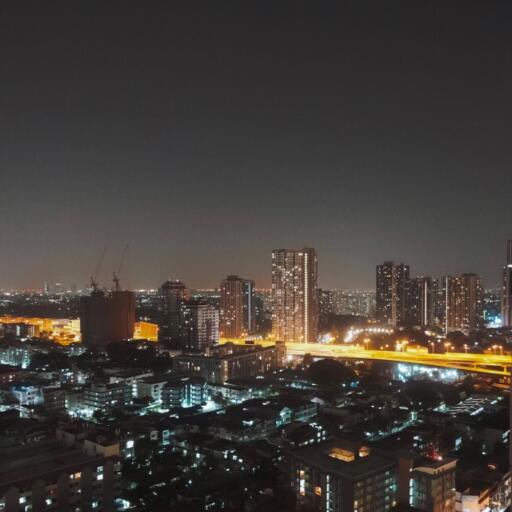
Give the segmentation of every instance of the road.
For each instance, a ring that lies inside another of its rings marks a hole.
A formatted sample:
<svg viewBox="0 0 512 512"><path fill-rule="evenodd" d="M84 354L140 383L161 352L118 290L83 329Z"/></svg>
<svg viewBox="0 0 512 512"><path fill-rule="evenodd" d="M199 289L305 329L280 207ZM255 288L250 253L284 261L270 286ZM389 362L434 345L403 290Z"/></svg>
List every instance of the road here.
<svg viewBox="0 0 512 512"><path fill-rule="evenodd" d="M346 359L388 361L393 362L424 365L461 370L499 376L509 376L512 368L512 356L502 355L449 352L441 354L424 352L375 350L367 349L358 345L346 344L312 344L290 342L286 344L287 353L291 355L303 355L308 353L314 356L333 357ZM273 345L272 341L255 341L255 344L266 346ZM223 340L243 345L244 340Z"/></svg>

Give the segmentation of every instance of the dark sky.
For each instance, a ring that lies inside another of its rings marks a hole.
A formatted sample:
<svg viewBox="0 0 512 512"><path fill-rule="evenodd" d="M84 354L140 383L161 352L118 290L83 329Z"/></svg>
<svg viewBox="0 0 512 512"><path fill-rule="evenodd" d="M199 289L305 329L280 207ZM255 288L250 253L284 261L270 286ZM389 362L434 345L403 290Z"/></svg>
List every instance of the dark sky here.
<svg viewBox="0 0 512 512"><path fill-rule="evenodd" d="M413 274L481 273L487 286L496 286L505 256L505 239L512 236L512 1L498 1L264 1L42 1L4 0L0 6L0 288L42 287L42 280L85 283L96 265L102 246L109 246L102 276L105 285L127 242L130 246L123 282L128 287L155 287L167 277L180 277L190 286L215 286L226 273L238 273L269 285L271 248L310 245L318 250L321 287L374 287L374 266L386 258L409 262Z"/></svg>

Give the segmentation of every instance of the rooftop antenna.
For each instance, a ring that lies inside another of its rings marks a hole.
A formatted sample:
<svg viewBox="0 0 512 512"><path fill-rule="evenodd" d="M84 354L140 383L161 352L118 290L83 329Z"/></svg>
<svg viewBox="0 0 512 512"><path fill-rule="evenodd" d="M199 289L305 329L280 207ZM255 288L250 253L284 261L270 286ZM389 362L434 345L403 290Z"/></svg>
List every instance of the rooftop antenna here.
<svg viewBox="0 0 512 512"><path fill-rule="evenodd" d="M113 273L114 290L117 292L121 290L120 287L120 273L122 269L126 256L129 246L129 244L126 244L123 251L119 266L117 272L115 270Z"/></svg>
<svg viewBox="0 0 512 512"><path fill-rule="evenodd" d="M103 247L103 249L101 253L95 270L93 275L90 276L91 287L94 293L98 290L98 283L97 281L98 277L107 249L107 247Z"/></svg>

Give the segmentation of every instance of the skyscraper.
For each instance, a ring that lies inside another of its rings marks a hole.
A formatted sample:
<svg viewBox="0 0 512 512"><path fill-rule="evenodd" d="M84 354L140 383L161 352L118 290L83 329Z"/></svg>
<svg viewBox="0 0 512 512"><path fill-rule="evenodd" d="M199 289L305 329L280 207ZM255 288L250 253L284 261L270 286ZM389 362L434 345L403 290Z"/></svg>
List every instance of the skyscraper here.
<svg viewBox="0 0 512 512"><path fill-rule="evenodd" d="M377 319L382 322L395 326L398 324L406 322L409 287L409 266L402 263L398 265L391 261L388 261L376 267L376 297Z"/></svg>
<svg viewBox="0 0 512 512"><path fill-rule="evenodd" d="M506 264L503 268L502 302L502 325L508 327L512 327L512 239L507 240L507 257Z"/></svg>
<svg viewBox="0 0 512 512"><path fill-rule="evenodd" d="M384 262L384 263L376 267L376 315L378 320L383 323L394 324L396 323L396 282L395 267L393 262Z"/></svg>
<svg viewBox="0 0 512 512"><path fill-rule="evenodd" d="M188 352L206 353L218 343L219 337L219 312L215 307L202 300L192 300L183 304L182 308L183 314L181 331L182 330L183 349Z"/></svg>
<svg viewBox="0 0 512 512"><path fill-rule="evenodd" d="M284 341L309 342L316 342L318 333L317 277L317 262L316 251L310 247L298 250L288 249L277 249L272 251L272 324L273 334L276 340Z"/></svg>
<svg viewBox="0 0 512 512"><path fill-rule="evenodd" d="M243 279L243 321L244 331L249 334L255 332L256 328L256 300L255 281L248 279Z"/></svg>
<svg viewBox="0 0 512 512"><path fill-rule="evenodd" d="M480 277L475 274L463 274L456 277L446 275L443 279L443 322L445 333L457 330L468 332L473 332L483 328L483 292Z"/></svg>
<svg viewBox="0 0 512 512"><path fill-rule="evenodd" d="M230 338L237 338L248 334L254 330L255 322L255 298L254 281L243 279L235 275L230 275L221 282L220 313L220 331L222 336Z"/></svg>
<svg viewBox="0 0 512 512"><path fill-rule="evenodd" d="M159 297L159 308L160 312L159 327L159 340L167 342L178 340L181 335L182 315L183 302L189 299L189 291L181 281L177 280L168 280L160 286Z"/></svg>
<svg viewBox="0 0 512 512"><path fill-rule="evenodd" d="M407 322L407 313L409 292L410 280L410 267L402 263L396 266L396 300L397 304L396 309L396 324L402 324Z"/></svg>
<svg viewBox="0 0 512 512"><path fill-rule="evenodd" d="M425 327L435 325L437 290L437 281L429 277L422 276L410 280L407 307L407 324L414 325Z"/></svg>

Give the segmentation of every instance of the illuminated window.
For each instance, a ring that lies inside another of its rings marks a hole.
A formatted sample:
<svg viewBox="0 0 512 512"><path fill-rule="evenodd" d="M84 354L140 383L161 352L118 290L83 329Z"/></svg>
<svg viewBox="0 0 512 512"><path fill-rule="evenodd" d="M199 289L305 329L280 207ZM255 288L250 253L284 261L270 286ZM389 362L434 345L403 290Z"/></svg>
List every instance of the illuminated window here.
<svg viewBox="0 0 512 512"><path fill-rule="evenodd" d="M366 446L361 446L359 450L359 457L365 457L369 455L370 453L370 448Z"/></svg>
<svg viewBox="0 0 512 512"><path fill-rule="evenodd" d="M321 496L322 494L322 490L320 486L316 486L315 489L315 493L317 496Z"/></svg>
<svg viewBox="0 0 512 512"><path fill-rule="evenodd" d="M353 451L345 449L339 448L332 448L329 453L329 456L336 459L341 460L345 462L351 462L355 460L355 454Z"/></svg>

